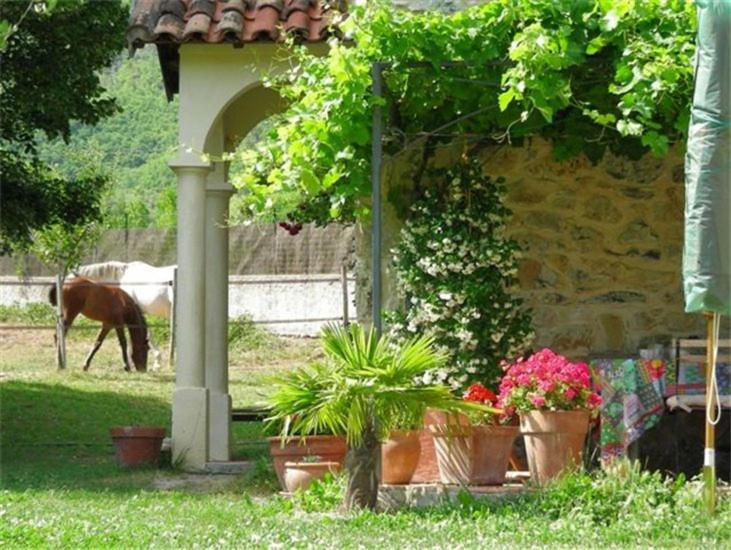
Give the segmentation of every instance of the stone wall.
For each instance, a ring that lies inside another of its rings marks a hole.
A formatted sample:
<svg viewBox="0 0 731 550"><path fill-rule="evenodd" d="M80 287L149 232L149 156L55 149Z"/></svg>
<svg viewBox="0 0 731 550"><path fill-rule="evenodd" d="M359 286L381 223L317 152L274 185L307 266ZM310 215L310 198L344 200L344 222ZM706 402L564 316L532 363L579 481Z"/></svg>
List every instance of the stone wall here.
<svg viewBox="0 0 731 550"><path fill-rule="evenodd" d="M684 314L681 274L684 194L682 157L676 152L663 159L647 156L636 162L608 155L595 167L585 157L561 163L552 160L550 145L540 140L521 148L504 148L491 154L486 166L488 171L506 177L508 186L507 203L514 212L510 232L527 249L519 271L522 293L533 310L538 346L547 346L575 356L632 352L651 342L668 342L673 336L704 333L700 317Z"/></svg>
<svg viewBox="0 0 731 550"><path fill-rule="evenodd" d="M532 313L537 336L534 347L546 346L573 357L636 355L638 349L652 343L669 343L673 337L705 334L701 316L684 314L681 272L683 237L684 188L682 155L676 151L661 160L649 155L636 162L608 155L596 166L584 157L560 163L553 160L550 144L537 139L518 147L505 146L485 148L478 152L488 174L507 178L506 204L515 212L509 230L524 248L519 271L521 293ZM357 275L360 288L358 306L362 316L371 311L368 301L370 239L368 231L356 232ZM384 305L394 306L392 276L387 264L388 252L402 226L389 204L384 209ZM384 164L384 187L409 189L410 170L401 166L394 170L388 159ZM456 162L465 149L442 150L431 162L440 165Z"/></svg>

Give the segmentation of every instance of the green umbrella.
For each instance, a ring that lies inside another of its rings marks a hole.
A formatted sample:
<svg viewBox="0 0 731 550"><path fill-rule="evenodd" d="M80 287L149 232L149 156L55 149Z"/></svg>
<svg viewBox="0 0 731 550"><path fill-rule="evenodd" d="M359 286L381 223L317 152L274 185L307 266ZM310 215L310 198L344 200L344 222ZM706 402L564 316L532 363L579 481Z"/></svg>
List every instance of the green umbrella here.
<svg viewBox="0 0 731 550"><path fill-rule="evenodd" d="M694 93L688 137L685 169L686 174L685 237L683 260L683 275L686 313L704 312L708 317L708 335L706 379L707 412L703 474L706 488L706 501L711 512L715 507L715 435L713 413L715 406L715 363L721 315L731 315L731 69L731 0L697 0L698 12L698 27Z"/></svg>

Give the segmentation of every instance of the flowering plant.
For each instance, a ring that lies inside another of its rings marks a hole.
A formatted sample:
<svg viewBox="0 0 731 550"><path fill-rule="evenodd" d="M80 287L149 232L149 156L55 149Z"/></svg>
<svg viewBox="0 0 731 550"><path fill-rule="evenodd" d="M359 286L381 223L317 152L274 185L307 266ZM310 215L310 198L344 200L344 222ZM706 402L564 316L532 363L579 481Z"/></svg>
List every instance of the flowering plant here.
<svg viewBox="0 0 731 550"><path fill-rule="evenodd" d="M525 412L533 410L564 410L587 409L593 414L597 413L602 398L591 389L589 367L584 363L572 363L566 357L559 355L548 349L543 349L525 360L521 358L514 364L504 366L505 373L500 385L498 404L508 412Z"/></svg>
<svg viewBox="0 0 731 550"><path fill-rule="evenodd" d="M484 386L480 383L472 383L463 395L463 400L483 404L487 410L466 413L472 424L496 424L499 419L502 422L509 420L509 416L504 414L500 409L497 409L498 397L494 392Z"/></svg>
<svg viewBox="0 0 731 550"><path fill-rule="evenodd" d="M397 245L393 250L393 262L399 289L409 306L405 311L390 312L389 319L391 332L407 340L417 334L425 334L433 338L436 346L450 357L446 365L422 375L424 384L442 383L459 392L478 380L497 385L501 375L500 362L504 357L515 357L522 353L533 337L530 314L522 306L522 301L517 295L517 273L518 243L506 235L506 226L511 213L503 204L504 181L486 176L478 161L460 163L448 169L433 169L428 172L430 189L421 191L421 198L413 204Z"/></svg>

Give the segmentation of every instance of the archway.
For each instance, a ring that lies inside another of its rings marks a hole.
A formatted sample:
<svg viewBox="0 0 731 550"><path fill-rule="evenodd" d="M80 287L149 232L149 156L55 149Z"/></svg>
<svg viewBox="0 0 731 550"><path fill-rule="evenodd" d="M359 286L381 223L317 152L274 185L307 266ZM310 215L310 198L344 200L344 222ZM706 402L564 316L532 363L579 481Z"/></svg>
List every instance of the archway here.
<svg viewBox="0 0 731 550"><path fill-rule="evenodd" d="M228 276L228 231L224 225L233 188L229 185L224 153L233 150L237 141L261 120L281 107L281 100L272 91L262 87L263 79L285 68L289 51L280 42L289 35L310 45L315 53L325 48L324 41L333 30L330 23L335 12L327 2L238 2L223 0L184 2L180 0L138 0L133 9L127 34L127 41L131 50L151 43L157 45L167 96L180 95L178 149L170 164L178 179L177 262L176 379L172 402L172 444L173 462L188 470L204 470L210 461L229 460L231 401L228 392L227 342Z"/></svg>

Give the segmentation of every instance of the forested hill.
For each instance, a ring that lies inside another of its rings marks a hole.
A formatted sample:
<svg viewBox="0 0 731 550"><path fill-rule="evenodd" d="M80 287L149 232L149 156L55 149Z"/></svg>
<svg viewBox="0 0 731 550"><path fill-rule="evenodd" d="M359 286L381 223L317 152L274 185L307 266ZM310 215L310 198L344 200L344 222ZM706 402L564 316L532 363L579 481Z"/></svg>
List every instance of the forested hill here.
<svg viewBox="0 0 731 550"><path fill-rule="evenodd" d="M68 174L82 166L94 166L110 176L112 184L107 202L107 221L111 227L170 227L175 225L175 177L167 165L176 143L177 125L177 100L168 104L164 92L155 49L149 47L139 51L132 60L122 53L115 65L102 75L102 80L109 93L116 98L122 111L102 121L94 127L76 123L72 127L72 139L68 145L59 140L42 145L42 155L61 171Z"/></svg>

